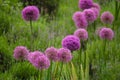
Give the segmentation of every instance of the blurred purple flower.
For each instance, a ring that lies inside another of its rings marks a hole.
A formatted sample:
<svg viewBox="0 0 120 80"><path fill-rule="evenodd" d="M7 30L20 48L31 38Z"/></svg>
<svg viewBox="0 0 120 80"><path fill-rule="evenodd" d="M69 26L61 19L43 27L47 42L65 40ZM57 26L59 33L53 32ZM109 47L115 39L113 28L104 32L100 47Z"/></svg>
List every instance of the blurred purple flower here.
<svg viewBox="0 0 120 80"><path fill-rule="evenodd" d="M62 41L62 45L63 47L68 49L72 51L74 51L80 49L80 39L77 37L73 35L69 35L65 37Z"/></svg>
<svg viewBox="0 0 120 80"><path fill-rule="evenodd" d="M75 23L76 27L79 28L85 28L86 29L88 25L87 21L83 13L79 11L78 11L74 13L72 18Z"/></svg>
<svg viewBox="0 0 120 80"><path fill-rule="evenodd" d="M99 17L99 13L100 13L98 9L96 8L91 8L94 12L95 16L95 20Z"/></svg>
<svg viewBox="0 0 120 80"><path fill-rule="evenodd" d="M60 48L58 51L58 53L59 61L64 62L68 62L72 59L72 55L70 50L66 48Z"/></svg>
<svg viewBox="0 0 120 80"><path fill-rule="evenodd" d="M76 35L80 40L84 40L83 41L88 39L88 32L84 29L77 29L74 33L75 37Z"/></svg>
<svg viewBox="0 0 120 80"><path fill-rule="evenodd" d="M28 59L29 62L33 64L35 62L35 58L36 60L38 56L43 56L44 54L42 52L38 51L33 51L35 52L30 52L27 59Z"/></svg>
<svg viewBox="0 0 120 80"><path fill-rule="evenodd" d="M48 69L50 65L50 60L46 57L48 56L43 55L41 56L39 56L36 58L34 63L32 63L35 67L41 70L46 69Z"/></svg>
<svg viewBox="0 0 120 80"><path fill-rule="evenodd" d="M35 6L29 6L25 7L22 11L22 16L24 20L29 21L31 20L34 21L38 20L40 14L39 13L39 9Z"/></svg>
<svg viewBox="0 0 120 80"><path fill-rule="evenodd" d="M58 59L57 49L53 47L49 47L51 48L47 48L45 51L45 54L50 60L57 61Z"/></svg>
<svg viewBox="0 0 120 80"><path fill-rule="evenodd" d="M87 21L90 22L94 22L96 18L95 13L92 9L86 9L84 10L84 14L85 16Z"/></svg>
<svg viewBox="0 0 120 80"><path fill-rule="evenodd" d="M97 3L93 3L92 7L98 9L100 12L101 9L99 4Z"/></svg>
<svg viewBox="0 0 120 80"><path fill-rule="evenodd" d="M114 36L114 31L113 33L112 29L108 28L104 28L106 27L102 28L101 29L99 33L100 38L103 39L112 40Z"/></svg>
<svg viewBox="0 0 120 80"><path fill-rule="evenodd" d="M26 47L22 46L17 46L14 50L14 55L13 55L16 60L26 60L29 53L29 51Z"/></svg>
<svg viewBox="0 0 120 80"><path fill-rule="evenodd" d="M101 18L101 21L106 24L112 24L113 20L114 20L114 16L108 11L104 12L103 12L100 18Z"/></svg>
<svg viewBox="0 0 120 80"><path fill-rule="evenodd" d="M79 0L79 8L82 9L82 10L91 8L93 5L93 1L91 0Z"/></svg>

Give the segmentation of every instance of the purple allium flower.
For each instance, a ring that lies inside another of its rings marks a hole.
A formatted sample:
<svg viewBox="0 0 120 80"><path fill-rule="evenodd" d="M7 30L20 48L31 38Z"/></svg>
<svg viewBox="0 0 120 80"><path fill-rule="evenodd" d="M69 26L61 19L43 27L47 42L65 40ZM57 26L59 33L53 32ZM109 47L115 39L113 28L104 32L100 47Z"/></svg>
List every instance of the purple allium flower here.
<svg viewBox="0 0 120 80"><path fill-rule="evenodd" d="M60 48L58 51L58 53L59 61L64 62L68 62L72 59L72 55L70 50L66 48Z"/></svg>
<svg viewBox="0 0 120 80"><path fill-rule="evenodd" d="M38 51L33 51L35 52L30 52L27 59L28 59L29 62L33 64L35 62L35 58L36 60L38 56L43 56L44 54L42 52Z"/></svg>
<svg viewBox="0 0 120 80"><path fill-rule="evenodd" d="M93 5L93 1L91 0L79 0L79 8L83 9L82 10L91 8Z"/></svg>
<svg viewBox="0 0 120 80"><path fill-rule="evenodd" d="M90 8L94 11L95 17L95 19L97 19L99 15L100 12L99 11L97 8Z"/></svg>
<svg viewBox="0 0 120 80"><path fill-rule="evenodd" d="M77 37L73 35L69 35L65 37L62 41L62 45L63 47L68 49L72 51L80 49L80 39Z"/></svg>
<svg viewBox="0 0 120 80"><path fill-rule="evenodd" d="M31 20L34 21L38 20L39 16L39 9L35 6L29 6L25 7L22 11L22 16L24 20L29 21Z"/></svg>
<svg viewBox="0 0 120 80"><path fill-rule="evenodd" d="M101 9L99 4L97 3L93 3L92 7L98 9L100 12Z"/></svg>
<svg viewBox="0 0 120 80"><path fill-rule="evenodd" d="M32 63L35 67L41 70L46 69L48 69L50 65L50 60L46 57L48 56L43 55L41 56L39 56L36 58L34 63Z"/></svg>
<svg viewBox="0 0 120 80"><path fill-rule="evenodd" d="M79 11L78 11L74 13L72 18L75 23L76 27L79 28L87 28L88 24L86 19L83 13Z"/></svg>
<svg viewBox="0 0 120 80"><path fill-rule="evenodd" d="M88 32L84 29L77 29L74 33L75 37L76 36L81 40L87 40L88 38Z"/></svg>
<svg viewBox="0 0 120 80"><path fill-rule="evenodd" d="M95 21L96 18L95 13L92 9L85 9L84 12L84 14L88 22L92 22Z"/></svg>
<svg viewBox="0 0 120 80"><path fill-rule="evenodd" d="M105 27L101 29L99 33L99 35L101 39L105 39L112 40L114 36L114 31L113 33L112 29L109 28L105 28Z"/></svg>
<svg viewBox="0 0 120 80"><path fill-rule="evenodd" d="M50 60L57 61L58 59L57 49L53 47L49 47L51 48L47 48L45 51L45 54Z"/></svg>
<svg viewBox="0 0 120 80"><path fill-rule="evenodd" d="M102 17L100 17L102 22L108 24L112 24L113 20L114 20L114 16L108 11L104 12L103 12L101 16Z"/></svg>
<svg viewBox="0 0 120 80"><path fill-rule="evenodd" d="M14 50L14 55L13 55L16 60L26 60L29 53L29 51L26 47L22 46L17 46Z"/></svg>

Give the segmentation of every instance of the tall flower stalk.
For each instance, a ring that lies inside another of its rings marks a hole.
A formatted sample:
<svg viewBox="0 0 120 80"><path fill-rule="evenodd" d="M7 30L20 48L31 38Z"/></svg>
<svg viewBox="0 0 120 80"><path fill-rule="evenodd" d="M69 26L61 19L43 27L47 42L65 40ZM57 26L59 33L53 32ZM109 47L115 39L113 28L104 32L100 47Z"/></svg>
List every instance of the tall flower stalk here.
<svg viewBox="0 0 120 80"><path fill-rule="evenodd" d="M30 26L31 34L30 45L30 49L33 50L34 50L33 47L32 43L34 43L34 36L33 31L32 20L30 20Z"/></svg>
<svg viewBox="0 0 120 80"><path fill-rule="evenodd" d="M29 21L30 23L31 35L31 37L30 40L31 38L30 43L30 49L33 50L33 45L32 45L34 42L34 36L33 38L34 34L33 36L33 30L32 21L34 21L38 20L39 16L39 9L35 6L29 6L25 7L22 11L22 16L25 21Z"/></svg>

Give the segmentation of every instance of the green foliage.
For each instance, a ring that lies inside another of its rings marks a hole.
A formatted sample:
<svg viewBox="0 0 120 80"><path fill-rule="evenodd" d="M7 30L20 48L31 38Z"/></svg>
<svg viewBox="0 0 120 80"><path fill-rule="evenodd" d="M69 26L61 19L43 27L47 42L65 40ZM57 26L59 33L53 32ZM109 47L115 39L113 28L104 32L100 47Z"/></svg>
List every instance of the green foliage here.
<svg viewBox="0 0 120 80"><path fill-rule="evenodd" d="M14 78L18 80L29 80L32 76L37 77L38 77L38 73L36 72L38 72L30 63L22 62L24 63L21 62L19 63L18 63L12 66L11 71L9 72L14 71L12 72L13 78Z"/></svg>
<svg viewBox="0 0 120 80"><path fill-rule="evenodd" d="M0 50L0 72L5 72L5 70L8 70L12 62L12 58L10 54L9 47L9 46L5 37L1 36L0 37L0 45L1 43Z"/></svg>
<svg viewBox="0 0 120 80"><path fill-rule="evenodd" d="M59 0L20 0L23 4L24 7L28 5L35 5L39 7L40 11L41 12L51 14L56 12L59 4Z"/></svg>
<svg viewBox="0 0 120 80"><path fill-rule="evenodd" d="M1 15L0 16L0 35L1 35L8 32L10 28L10 23L8 15L7 15L3 12L0 10Z"/></svg>

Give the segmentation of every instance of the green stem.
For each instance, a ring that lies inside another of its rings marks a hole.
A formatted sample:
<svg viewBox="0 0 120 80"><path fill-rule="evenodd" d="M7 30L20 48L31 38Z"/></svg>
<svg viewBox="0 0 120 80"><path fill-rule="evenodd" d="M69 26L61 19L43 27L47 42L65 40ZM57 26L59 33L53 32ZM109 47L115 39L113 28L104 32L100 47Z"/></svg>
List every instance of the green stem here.
<svg viewBox="0 0 120 80"><path fill-rule="evenodd" d="M57 76L58 78L58 74L55 72L58 72L58 63L57 61L56 67L53 72L53 77L56 79Z"/></svg>
<svg viewBox="0 0 120 80"><path fill-rule="evenodd" d="M118 2L115 0L115 22L117 19L118 15L117 10L118 12Z"/></svg>
<svg viewBox="0 0 120 80"><path fill-rule="evenodd" d="M107 63L106 59L107 61L106 56L107 56L106 53L106 39L104 42L104 48L103 52L104 50L104 55L105 65L106 67L106 61Z"/></svg>
<svg viewBox="0 0 120 80"><path fill-rule="evenodd" d="M60 80L60 78L62 75L63 66L63 62L62 61L61 66L60 72L59 79Z"/></svg>
<svg viewBox="0 0 120 80"><path fill-rule="evenodd" d="M43 70L40 70L40 80L43 80Z"/></svg>
<svg viewBox="0 0 120 80"><path fill-rule="evenodd" d="M53 63L51 59L51 64L49 69L48 70L47 80L52 80L52 65Z"/></svg>
<svg viewBox="0 0 120 80"><path fill-rule="evenodd" d="M81 63L83 63L81 57L82 59L82 50L80 48L78 58L78 63L76 64L80 64L78 67L79 68L78 73L78 77L80 80L81 76L80 74L82 73L80 72L81 70L81 65L80 67Z"/></svg>
<svg viewBox="0 0 120 80"><path fill-rule="evenodd" d="M30 20L30 24L31 36L30 45L30 49L33 50L33 45L32 45L34 42L34 38L32 25L32 20Z"/></svg>

